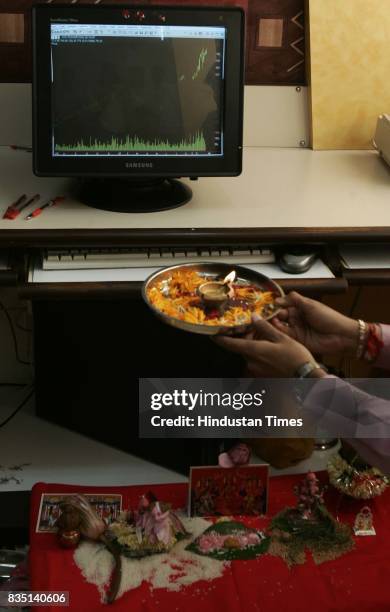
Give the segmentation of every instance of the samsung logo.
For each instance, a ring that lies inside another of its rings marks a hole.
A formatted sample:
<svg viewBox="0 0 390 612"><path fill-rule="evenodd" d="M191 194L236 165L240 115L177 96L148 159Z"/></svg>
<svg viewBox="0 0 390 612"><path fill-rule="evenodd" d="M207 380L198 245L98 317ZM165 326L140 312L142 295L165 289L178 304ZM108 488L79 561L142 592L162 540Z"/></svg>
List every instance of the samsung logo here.
<svg viewBox="0 0 390 612"><path fill-rule="evenodd" d="M155 165L151 162L129 162L125 164L126 169L127 168L151 168Z"/></svg>

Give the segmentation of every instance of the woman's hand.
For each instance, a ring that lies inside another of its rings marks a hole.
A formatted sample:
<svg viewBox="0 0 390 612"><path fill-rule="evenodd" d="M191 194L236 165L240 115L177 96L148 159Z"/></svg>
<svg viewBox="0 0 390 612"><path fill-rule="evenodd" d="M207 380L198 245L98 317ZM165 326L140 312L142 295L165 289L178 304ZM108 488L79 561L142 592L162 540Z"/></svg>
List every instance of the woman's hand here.
<svg viewBox="0 0 390 612"><path fill-rule="evenodd" d="M287 297L277 299L277 304L283 308L272 321L273 326L293 339L301 343L313 353L325 354L341 352L351 354L356 353L359 335L359 329L357 321L343 315L321 303L303 296L295 292L291 292Z"/></svg>
<svg viewBox="0 0 390 612"><path fill-rule="evenodd" d="M235 338L224 336L219 336L214 339L217 344L226 349L242 355L248 362L251 372L264 376L267 372L272 371L273 375L277 375L281 377L292 377L300 366L307 362L315 361L308 349L291 337L280 331L267 322L256 315L253 315L253 332L245 338Z"/></svg>

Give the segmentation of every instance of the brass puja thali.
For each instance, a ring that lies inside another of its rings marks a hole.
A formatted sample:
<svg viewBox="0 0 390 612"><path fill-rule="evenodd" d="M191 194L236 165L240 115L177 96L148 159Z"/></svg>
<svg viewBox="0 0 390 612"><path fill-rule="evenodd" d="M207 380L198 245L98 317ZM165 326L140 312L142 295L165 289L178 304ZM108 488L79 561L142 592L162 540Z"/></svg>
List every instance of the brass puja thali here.
<svg viewBox="0 0 390 612"><path fill-rule="evenodd" d="M285 294L278 284L263 274L242 266L234 266L224 263L190 263L165 268L153 273L144 283L142 290L143 299L155 314L167 324L193 333L209 335L226 334L243 334L250 328L252 314L256 313L265 320L271 319L279 310L274 301Z"/></svg>

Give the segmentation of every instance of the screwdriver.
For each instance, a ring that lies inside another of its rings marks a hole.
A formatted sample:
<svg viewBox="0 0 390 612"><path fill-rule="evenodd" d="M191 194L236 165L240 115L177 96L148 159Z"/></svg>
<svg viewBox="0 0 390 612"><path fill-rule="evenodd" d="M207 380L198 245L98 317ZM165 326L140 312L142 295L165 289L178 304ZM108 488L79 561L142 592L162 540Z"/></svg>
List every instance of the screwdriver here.
<svg viewBox="0 0 390 612"><path fill-rule="evenodd" d="M24 203L23 203L25 198L18 203L23 205L15 204L9 207L5 213L4 218L10 219L12 220L18 217L21 211L22 211L29 206L40 199L40 194L36 194L33 196Z"/></svg>
<svg viewBox="0 0 390 612"><path fill-rule="evenodd" d="M33 218L38 216L46 209L56 205L65 199L63 196L57 196L57 197L50 200L40 207L39 207L34 210L24 219L29 220Z"/></svg>

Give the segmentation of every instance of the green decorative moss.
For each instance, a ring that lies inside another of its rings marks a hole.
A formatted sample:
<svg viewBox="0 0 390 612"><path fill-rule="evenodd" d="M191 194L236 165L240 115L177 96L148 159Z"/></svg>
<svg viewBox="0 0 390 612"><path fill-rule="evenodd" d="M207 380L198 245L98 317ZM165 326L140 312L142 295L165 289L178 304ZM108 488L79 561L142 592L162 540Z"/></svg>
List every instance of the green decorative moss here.
<svg viewBox="0 0 390 612"><path fill-rule="evenodd" d="M305 550L310 550L316 563L336 558L354 547L351 528L347 525L337 522L323 505L319 505L313 514L312 518L304 519L296 508L287 508L273 518L269 530L272 539L271 554L275 554L285 559L289 566L305 561Z"/></svg>

